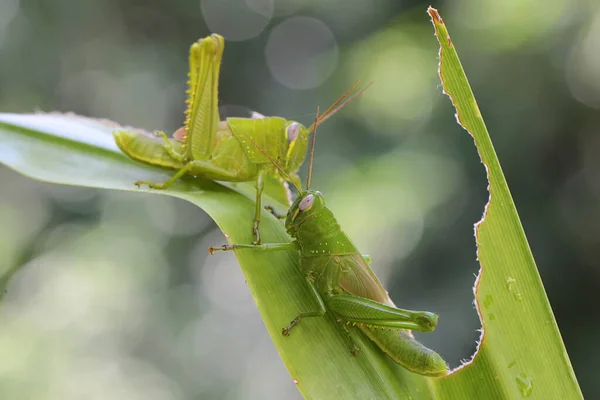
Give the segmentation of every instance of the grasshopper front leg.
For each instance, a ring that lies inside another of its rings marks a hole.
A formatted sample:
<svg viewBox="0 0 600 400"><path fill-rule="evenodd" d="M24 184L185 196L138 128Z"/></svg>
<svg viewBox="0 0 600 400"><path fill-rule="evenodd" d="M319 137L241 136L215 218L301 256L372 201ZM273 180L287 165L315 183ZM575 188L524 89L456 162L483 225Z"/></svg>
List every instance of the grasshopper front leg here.
<svg viewBox="0 0 600 400"><path fill-rule="evenodd" d="M267 205L263 208L266 210L270 212L275 218L280 219L284 219L286 218L286 214L281 214L276 211L274 207L270 205Z"/></svg>
<svg viewBox="0 0 600 400"><path fill-rule="evenodd" d="M220 247L209 247L208 252L212 254L217 251L230 251L240 249L250 249L262 251L275 251L298 250L296 242L291 242L287 243L272 243L256 245L250 244L235 244L223 245ZM282 329L282 334L285 336L289 336L292 329L299 324L302 319L306 318L323 316L326 312L327 308L313 281L307 277L306 279L310 289L312 297L316 300L318 309L315 311L303 312L299 314L292 320L288 326Z"/></svg>
<svg viewBox="0 0 600 400"><path fill-rule="evenodd" d="M294 242L289 242L287 243L272 243L256 245L250 244L228 244L217 247L210 246L208 250L211 255L218 251L234 251L238 249L251 249L261 251L281 251L298 250Z"/></svg>
<svg viewBox="0 0 600 400"><path fill-rule="evenodd" d="M259 230L260 218L262 209L261 204L262 195L264 188L265 169L260 168L258 172L257 180L256 185L256 192L255 213L252 231L255 237L253 244L256 245L260 244L260 234Z"/></svg>

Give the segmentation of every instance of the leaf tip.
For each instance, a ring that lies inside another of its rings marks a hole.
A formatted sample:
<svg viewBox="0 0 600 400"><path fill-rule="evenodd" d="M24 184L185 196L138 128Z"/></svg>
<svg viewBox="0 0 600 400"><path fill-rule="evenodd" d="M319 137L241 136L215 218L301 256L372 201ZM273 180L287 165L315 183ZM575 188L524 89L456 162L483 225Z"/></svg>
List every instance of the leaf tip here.
<svg viewBox="0 0 600 400"><path fill-rule="evenodd" d="M431 18L434 23L442 24L443 26L443 21L437 9L436 9L431 6L429 6L427 10L427 11Z"/></svg>

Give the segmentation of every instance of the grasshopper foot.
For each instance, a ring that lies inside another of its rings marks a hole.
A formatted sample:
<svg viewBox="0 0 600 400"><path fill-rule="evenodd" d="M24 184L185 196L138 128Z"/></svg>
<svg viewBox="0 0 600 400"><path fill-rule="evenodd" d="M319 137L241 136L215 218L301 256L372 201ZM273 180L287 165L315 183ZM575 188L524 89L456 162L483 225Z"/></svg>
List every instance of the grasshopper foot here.
<svg viewBox="0 0 600 400"><path fill-rule="evenodd" d="M290 336L290 333L294 326L298 324L300 322L301 318L301 316L299 316L293 320L288 326L282 329L282 334L285 336Z"/></svg>
<svg viewBox="0 0 600 400"><path fill-rule="evenodd" d="M139 188L141 188L142 185L147 185L149 188L154 189L163 190L161 189L166 189L167 186L163 183L155 183L147 181L136 181L134 184Z"/></svg>
<svg viewBox="0 0 600 400"><path fill-rule="evenodd" d="M215 247L211 246L208 248L208 252L212 255L217 251L229 251L236 250L234 249L238 246L234 245L223 245L219 247Z"/></svg>

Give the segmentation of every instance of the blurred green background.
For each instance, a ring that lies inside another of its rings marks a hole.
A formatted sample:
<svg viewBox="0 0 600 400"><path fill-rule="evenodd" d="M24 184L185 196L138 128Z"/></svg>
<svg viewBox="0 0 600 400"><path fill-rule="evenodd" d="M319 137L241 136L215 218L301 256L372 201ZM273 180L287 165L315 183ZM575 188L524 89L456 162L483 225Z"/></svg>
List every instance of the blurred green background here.
<svg viewBox="0 0 600 400"><path fill-rule="evenodd" d="M2 0L0 4L0 112L70 111L151 130L175 131L183 121L188 48L192 42L215 31L227 39L220 81L220 102L224 116L244 115L250 109L311 124L317 106L327 107L356 80L376 82L362 97L319 128L313 181L359 248L373 257L373 266L400 307L435 311L441 318L435 333L417 335L424 343L440 352L454 368L473 355L480 325L473 303L472 287L478 270L472 225L480 219L487 199L485 172L469 135L457 125L448 97L442 95L437 72L437 44L426 10L429 2L388 0L224 0L182 1ZM0 274L21 268L8 285L0 313L0 399L294 399L301 398L270 341L232 253L209 257L206 247L224 242L224 236L200 209L177 199L58 186L32 181L0 165ZM600 396L597 377L600 289L600 159L600 111L600 4L594 1L538 0L458 0L435 3L450 31L490 131L577 376L586 399Z"/></svg>

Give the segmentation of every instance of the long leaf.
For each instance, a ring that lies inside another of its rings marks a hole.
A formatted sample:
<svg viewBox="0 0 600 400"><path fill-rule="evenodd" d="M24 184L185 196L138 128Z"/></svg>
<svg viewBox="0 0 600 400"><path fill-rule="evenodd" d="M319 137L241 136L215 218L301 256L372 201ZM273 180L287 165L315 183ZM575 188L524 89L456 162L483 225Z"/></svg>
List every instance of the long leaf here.
<svg viewBox="0 0 600 400"><path fill-rule="evenodd" d="M444 89L456 109L458 122L471 134L488 175L490 197L482 221L476 225L477 253L481 268L475 287L476 303L483 325L482 336L477 353L472 361L453 374L435 383L435 390L440 399L508 399L525 398L548 399L581 399L582 395L569 360L506 181L476 101L459 60L456 50L444 23L436 9L428 8L440 46L440 60L439 71Z"/></svg>

